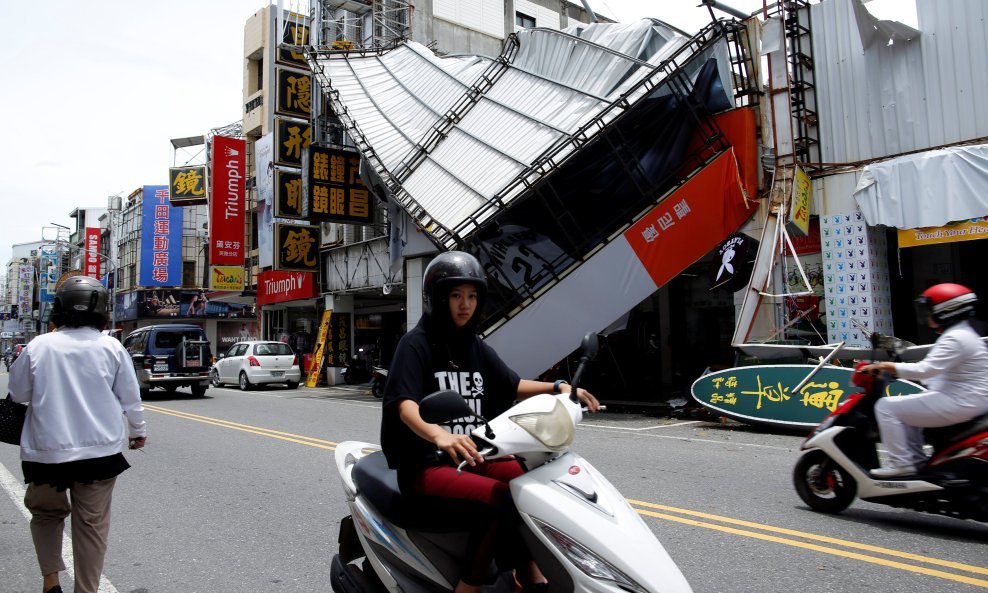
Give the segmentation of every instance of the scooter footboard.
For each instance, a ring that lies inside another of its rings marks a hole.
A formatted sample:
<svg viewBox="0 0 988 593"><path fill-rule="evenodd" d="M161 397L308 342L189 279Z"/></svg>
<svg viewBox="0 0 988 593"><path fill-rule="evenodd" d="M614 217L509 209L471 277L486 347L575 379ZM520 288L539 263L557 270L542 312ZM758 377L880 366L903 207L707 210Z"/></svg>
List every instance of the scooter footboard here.
<svg viewBox="0 0 988 593"><path fill-rule="evenodd" d="M687 581L649 527L611 483L586 460L572 453L566 454L511 481L511 491L517 507L531 535L556 557L558 564L565 568L577 591L610 591L624 579L648 591L679 593L692 591ZM600 568L597 576L591 576L585 571L587 551ZM599 577L600 573L611 573L615 578Z"/></svg>

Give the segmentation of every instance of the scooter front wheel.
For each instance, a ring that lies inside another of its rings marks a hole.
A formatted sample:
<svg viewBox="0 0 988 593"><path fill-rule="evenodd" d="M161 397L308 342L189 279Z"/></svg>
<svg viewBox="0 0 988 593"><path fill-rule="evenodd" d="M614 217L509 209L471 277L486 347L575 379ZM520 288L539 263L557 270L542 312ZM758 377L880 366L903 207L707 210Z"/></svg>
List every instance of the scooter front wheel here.
<svg viewBox="0 0 988 593"><path fill-rule="evenodd" d="M814 510L826 513L839 513L848 507L856 497L857 485L854 479L822 450L810 450L802 455L794 468L793 477L794 486L801 499Z"/></svg>

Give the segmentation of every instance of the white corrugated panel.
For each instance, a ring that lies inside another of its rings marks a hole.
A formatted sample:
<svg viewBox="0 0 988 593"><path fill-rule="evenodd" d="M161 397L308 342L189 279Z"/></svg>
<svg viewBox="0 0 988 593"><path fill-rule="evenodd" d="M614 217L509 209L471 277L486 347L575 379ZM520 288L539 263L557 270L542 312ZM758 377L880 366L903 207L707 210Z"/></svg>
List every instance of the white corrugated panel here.
<svg viewBox="0 0 988 593"><path fill-rule="evenodd" d="M455 230L499 194L505 204L525 189L517 184L508 194L505 189L540 156L596 117L630 86L654 70L646 61L657 63L688 41L664 25L649 19L633 25L592 26L573 31L578 37L546 29L525 30L519 36L520 47L511 64L479 100L444 136L402 181L402 189L441 227ZM493 62L477 56L437 57L420 45L410 42L382 55L336 55L319 61L331 85L387 171L379 171L385 179L409 161L449 110L457 105ZM628 99L633 101L640 97L644 89ZM606 117L611 120L620 113L616 110ZM483 217L490 217L494 211L485 209Z"/></svg>
<svg viewBox="0 0 988 593"><path fill-rule="evenodd" d="M880 39L863 48L852 0L827 0L811 7L814 69L822 162L847 163L869 160L988 136L988 71L984 63L988 50L988 3L983 0L916 0L919 38L890 45Z"/></svg>

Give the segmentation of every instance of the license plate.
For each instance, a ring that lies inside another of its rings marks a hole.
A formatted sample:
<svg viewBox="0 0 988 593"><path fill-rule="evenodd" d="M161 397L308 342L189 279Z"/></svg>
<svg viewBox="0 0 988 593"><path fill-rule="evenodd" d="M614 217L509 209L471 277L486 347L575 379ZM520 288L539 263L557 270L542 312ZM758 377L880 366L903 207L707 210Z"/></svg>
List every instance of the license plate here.
<svg viewBox="0 0 988 593"><path fill-rule="evenodd" d="M168 370L168 365L169 364L166 363L162 364L155 364L154 367L154 372L167 372Z"/></svg>
<svg viewBox="0 0 988 593"><path fill-rule="evenodd" d="M271 371L272 378L273 377L280 377L284 376L285 372L283 371Z"/></svg>

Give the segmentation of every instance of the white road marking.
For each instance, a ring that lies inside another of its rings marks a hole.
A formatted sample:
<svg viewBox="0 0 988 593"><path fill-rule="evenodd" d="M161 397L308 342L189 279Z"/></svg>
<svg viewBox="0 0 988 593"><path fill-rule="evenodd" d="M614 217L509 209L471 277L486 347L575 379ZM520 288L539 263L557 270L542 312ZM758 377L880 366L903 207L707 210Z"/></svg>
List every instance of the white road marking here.
<svg viewBox="0 0 988 593"><path fill-rule="evenodd" d="M664 435L652 433L642 433L641 436L659 439L668 439L673 440L730 446L742 448L747 447L779 450L784 451L791 451L798 450L798 445L790 446L777 446L735 441L726 441L711 439L700 438L693 436L682 436ZM607 432L617 431L612 427L604 427L584 424L580 424L579 428L592 431Z"/></svg>
<svg viewBox="0 0 988 593"><path fill-rule="evenodd" d="M31 516L30 511L24 506L23 501L26 490L25 486L10 473L4 465L0 462L0 485L15 504L25 518L30 522ZM71 539L67 534L63 534L62 555L68 576L74 581L74 565L71 551L72 547ZM120 593L105 576L101 574L98 593Z"/></svg>
<svg viewBox="0 0 988 593"><path fill-rule="evenodd" d="M671 424L658 425L643 427L626 427L590 422L581 422L580 426L595 428L604 428L617 430L636 431L642 431L683 426L701 423L704 421L687 421Z"/></svg>

